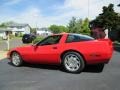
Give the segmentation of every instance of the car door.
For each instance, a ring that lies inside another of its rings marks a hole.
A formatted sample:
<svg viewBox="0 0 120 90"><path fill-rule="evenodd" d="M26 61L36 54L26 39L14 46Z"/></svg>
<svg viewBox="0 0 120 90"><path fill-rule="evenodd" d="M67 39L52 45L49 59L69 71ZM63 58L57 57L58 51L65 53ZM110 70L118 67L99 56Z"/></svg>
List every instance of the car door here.
<svg viewBox="0 0 120 90"><path fill-rule="evenodd" d="M36 60L35 61L39 63L55 63L55 64L60 62L59 58L60 50L60 43L59 42L62 36L60 35L52 35L54 36L50 36L46 38L46 39L39 43L37 45L34 51Z"/></svg>

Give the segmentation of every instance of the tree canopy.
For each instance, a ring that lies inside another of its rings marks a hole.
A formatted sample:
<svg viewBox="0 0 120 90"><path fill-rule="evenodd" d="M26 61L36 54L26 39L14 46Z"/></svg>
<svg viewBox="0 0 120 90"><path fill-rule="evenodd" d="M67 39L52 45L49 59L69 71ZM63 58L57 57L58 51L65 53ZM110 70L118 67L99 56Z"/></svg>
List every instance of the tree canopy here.
<svg viewBox="0 0 120 90"><path fill-rule="evenodd" d="M114 11L114 5L112 4L107 5L109 6L105 6L104 5L103 10L101 14L98 14L100 15L95 18L97 19L92 20L90 24L91 24L92 27L102 27L104 29L109 29L107 30L116 29L119 27L120 27L120 18L119 14Z"/></svg>
<svg viewBox="0 0 120 90"><path fill-rule="evenodd" d="M57 33L68 32L68 28L64 26L60 25L51 25L49 28L52 32L56 34Z"/></svg>
<svg viewBox="0 0 120 90"><path fill-rule="evenodd" d="M10 21L6 22L4 22L0 24L0 28L5 28L10 24L11 24L16 22Z"/></svg>
<svg viewBox="0 0 120 90"><path fill-rule="evenodd" d="M85 20L79 19L74 18L76 17L71 17L73 18L69 21L68 28L70 33L80 33L85 34L90 32L89 25L89 21L87 17Z"/></svg>

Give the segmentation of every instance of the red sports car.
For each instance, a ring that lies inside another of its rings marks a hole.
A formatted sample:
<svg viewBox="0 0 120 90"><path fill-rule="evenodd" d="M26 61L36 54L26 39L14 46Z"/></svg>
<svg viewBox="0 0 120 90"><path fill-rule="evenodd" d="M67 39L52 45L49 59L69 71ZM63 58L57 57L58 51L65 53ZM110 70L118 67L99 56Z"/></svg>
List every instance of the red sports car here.
<svg viewBox="0 0 120 90"><path fill-rule="evenodd" d="M8 57L14 66L20 66L24 63L23 62L31 63L44 64L53 64L62 65L65 69L67 71L73 73L78 73L82 71L87 64L103 64L108 63L111 57L113 52L113 48L112 43L109 39L104 39L96 40L91 37L85 35L69 33L62 33L60 34L55 34L47 37L41 41L36 44L32 45L25 46L19 47L13 49L8 52Z"/></svg>

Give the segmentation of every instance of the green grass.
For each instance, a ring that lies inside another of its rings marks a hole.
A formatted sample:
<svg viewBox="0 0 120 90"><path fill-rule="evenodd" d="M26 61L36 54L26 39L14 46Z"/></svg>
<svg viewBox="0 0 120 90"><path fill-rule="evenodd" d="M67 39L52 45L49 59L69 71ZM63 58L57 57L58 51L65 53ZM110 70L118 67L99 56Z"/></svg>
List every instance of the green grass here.
<svg viewBox="0 0 120 90"><path fill-rule="evenodd" d="M3 41L1 37L0 36L0 41Z"/></svg>

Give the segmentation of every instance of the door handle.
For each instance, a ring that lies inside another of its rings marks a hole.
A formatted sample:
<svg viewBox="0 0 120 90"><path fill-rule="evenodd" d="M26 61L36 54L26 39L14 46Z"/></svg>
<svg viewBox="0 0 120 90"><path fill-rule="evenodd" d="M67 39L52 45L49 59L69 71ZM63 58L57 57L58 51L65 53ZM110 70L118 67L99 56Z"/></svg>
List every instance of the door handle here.
<svg viewBox="0 0 120 90"><path fill-rule="evenodd" d="M57 47L52 47L53 49L57 49Z"/></svg>

